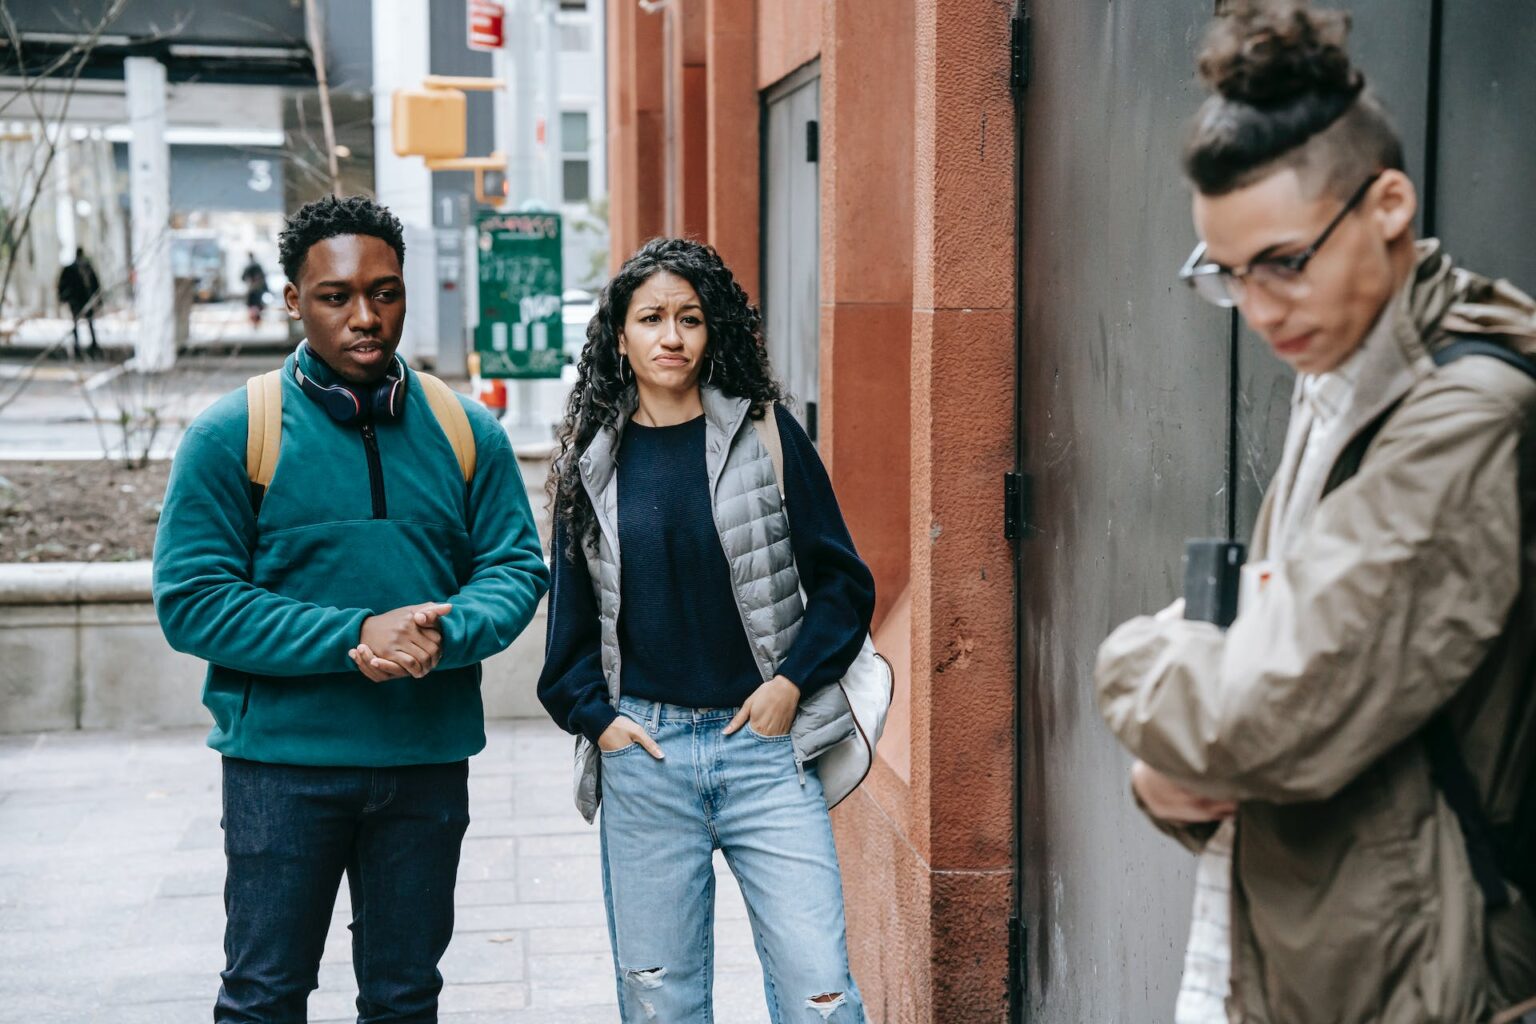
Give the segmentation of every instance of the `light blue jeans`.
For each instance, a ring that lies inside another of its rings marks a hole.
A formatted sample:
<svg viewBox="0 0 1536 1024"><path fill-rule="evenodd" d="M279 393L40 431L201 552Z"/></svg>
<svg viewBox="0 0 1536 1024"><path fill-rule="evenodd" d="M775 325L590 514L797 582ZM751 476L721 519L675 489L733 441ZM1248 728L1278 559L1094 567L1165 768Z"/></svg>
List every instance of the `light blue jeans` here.
<svg viewBox="0 0 1536 1024"><path fill-rule="evenodd" d="M712 1020L714 893L713 851L720 848L743 893L763 972L767 1004L773 1024L863 1024L863 1004L849 970L840 871L821 785L813 763L800 776L788 736L765 738L745 728L729 737L722 734L735 709L691 709L623 696L618 710L647 728L667 757L659 762L637 744L601 755L603 798L601 816L604 888L622 1020L628 1024L710 1024Z"/></svg>

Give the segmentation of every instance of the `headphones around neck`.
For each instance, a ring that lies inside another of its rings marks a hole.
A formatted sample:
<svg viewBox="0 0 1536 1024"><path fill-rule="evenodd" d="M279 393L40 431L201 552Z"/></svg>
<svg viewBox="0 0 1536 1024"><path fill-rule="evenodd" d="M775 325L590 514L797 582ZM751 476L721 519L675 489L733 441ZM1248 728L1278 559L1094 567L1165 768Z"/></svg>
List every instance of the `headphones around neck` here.
<svg viewBox="0 0 1536 1024"><path fill-rule="evenodd" d="M394 367L378 384L362 386L369 392L361 397L353 387L346 384L324 385L308 377L302 370L302 354L308 347L307 340L301 342L295 357L295 377L303 392L322 407L336 421L344 425L351 425L367 418L392 421L400 418L404 411L407 381L405 365L397 353L394 357Z"/></svg>

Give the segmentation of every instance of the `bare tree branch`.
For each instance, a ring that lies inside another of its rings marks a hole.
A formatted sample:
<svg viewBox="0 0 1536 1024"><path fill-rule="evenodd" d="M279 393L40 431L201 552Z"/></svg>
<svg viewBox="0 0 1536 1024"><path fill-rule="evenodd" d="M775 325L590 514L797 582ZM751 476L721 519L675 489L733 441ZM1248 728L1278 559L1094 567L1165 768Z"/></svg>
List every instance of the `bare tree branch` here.
<svg viewBox="0 0 1536 1024"><path fill-rule="evenodd" d="M95 48L107 26L119 16L128 0L114 0L101 18L89 31L84 41L72 49L81 54L69 79L58 114L51 130L34 90L29 90L27 94L42 128L41 136L46 155L32 182L31 194L26 202L22 213L9 215L3 225L3 235L11 242L11 250L0 275L0 305L8 294L15 267L17 253L30 234L32 215L57 155L58 143L73 95L90 53ZM0 0L0 16L20 66L24 56L21 36L7 4ZM20 231L16 230L17 216L21 216Z"/></svg>

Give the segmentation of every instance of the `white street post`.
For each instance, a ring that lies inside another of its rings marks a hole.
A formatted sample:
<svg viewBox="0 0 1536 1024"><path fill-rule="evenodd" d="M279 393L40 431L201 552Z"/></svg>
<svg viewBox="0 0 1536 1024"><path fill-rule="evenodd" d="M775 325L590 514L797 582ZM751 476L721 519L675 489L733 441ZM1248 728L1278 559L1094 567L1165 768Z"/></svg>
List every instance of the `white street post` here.
<svg viewBox="0 0 1536 1024"><path fill-rule="evenodd" d="M126 96L131 134L129 148L135 322L135 368L149 373L172 369L176 359L174 296L170 244L169 151L166 139L166 69L155 57L125 57Z"/></svg>

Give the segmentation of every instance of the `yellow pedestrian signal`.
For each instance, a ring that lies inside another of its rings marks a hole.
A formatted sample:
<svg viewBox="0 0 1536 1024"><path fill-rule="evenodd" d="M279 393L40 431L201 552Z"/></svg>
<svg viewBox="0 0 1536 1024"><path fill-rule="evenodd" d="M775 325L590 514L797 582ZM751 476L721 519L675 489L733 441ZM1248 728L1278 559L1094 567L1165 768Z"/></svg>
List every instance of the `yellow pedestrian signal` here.
<svg viewBox="0 0 1536 1024"><path fill-rule="evenodd" d="M455 88L439 88L395 89L392 98L392 140L394 153L398 156L419 156L431 159L449 159L463 157L466 151L466 93Z"/></svg>
<svg viewBox="0 0 1536 1024"><path fill-rule="evenodd" d="M490 205L502 204L507 194L505 176L507 164L505 156L498 152L482 157L466 157L466 91L489 91L503 88L504 84L498 79L431 75L425 78L420 89L396 89L392 95L392 145L396 156L422 156L429 171L467 171L475 173L476 201ZM494 176L488 192L486 175Z"/></svg>

